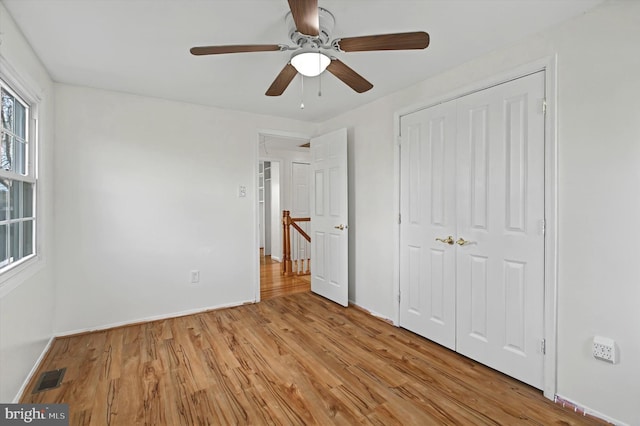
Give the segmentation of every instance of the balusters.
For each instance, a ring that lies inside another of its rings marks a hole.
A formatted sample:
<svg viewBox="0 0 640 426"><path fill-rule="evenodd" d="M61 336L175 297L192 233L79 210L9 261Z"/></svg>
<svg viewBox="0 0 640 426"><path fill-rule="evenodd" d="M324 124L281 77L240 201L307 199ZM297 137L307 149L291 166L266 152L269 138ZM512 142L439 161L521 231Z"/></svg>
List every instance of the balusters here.
<svg viewBox="0 0 640 426"><path fill-rule="evenodd" d="M291 218L289 210L284 210L282 222L283 224L283 253L281 271L282 275L288 276L293 275L306 275L310 274L310 238L307 232L308 231L295 222L309 222L311 218ZM291 226L296 231L292 235ZM304 228L309 228L305 225Z"/></svg>

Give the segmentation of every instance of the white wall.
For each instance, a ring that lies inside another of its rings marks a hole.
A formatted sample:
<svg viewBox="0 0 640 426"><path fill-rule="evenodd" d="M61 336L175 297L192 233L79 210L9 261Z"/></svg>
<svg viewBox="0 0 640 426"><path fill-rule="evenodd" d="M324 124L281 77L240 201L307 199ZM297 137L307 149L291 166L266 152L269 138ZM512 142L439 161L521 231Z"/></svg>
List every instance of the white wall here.
<svg viewBox="0 0 640 426"><path fill-rule="evenodd" d="M53 145L53 88L52 83L46 71L27 43L2 4L0 4L0 55L6 63L2 62L1 74L15 72L25 88L42 99L39 105L39 153L40 171L38 187L38 199L41 239L40 260L3 283L0 292L0 402L12 402L52 336L53 330L52 326L54 311L54 292L52 250L53 229L52 224L53 182L52 167Z"/></svg>
<svg viewBox="0 0 640 426"><path fill-rule="evenodd" d="M253 301L258 278L257 227L257 129L267 127L308 133L307 125L299 122L65 85L56 85L56 168L57 172L56 225L58 232L56 251L66 254L57 260L56 332L67 332L189 311ZM200 285L189 284L189 270L200 270ZM238 185L247 186L247 198L238 198Z"/></svg>
<svg viewBox="0 0 640 426"><path fill-rule="evenodd" d="M559 198L558 367L557 388L560 395L619 422L639 425L640 377L640 271L638 267L640 230L640 111L637 104L640 91L640 57L637 43L640 38L640 2L621 1L610 3L552 30L506 49L498 51L323 124L322 132L345 126L349 128L351 237L350 300L382 316L393 318L395 313L393 257L396 249L394 207L397 203L394 182L393 114L411 105L422 104L450 92L545 57L558 53ZM594 334L614 338L620 349L620 364L612 365L592 359L590 345Z"/></svg>

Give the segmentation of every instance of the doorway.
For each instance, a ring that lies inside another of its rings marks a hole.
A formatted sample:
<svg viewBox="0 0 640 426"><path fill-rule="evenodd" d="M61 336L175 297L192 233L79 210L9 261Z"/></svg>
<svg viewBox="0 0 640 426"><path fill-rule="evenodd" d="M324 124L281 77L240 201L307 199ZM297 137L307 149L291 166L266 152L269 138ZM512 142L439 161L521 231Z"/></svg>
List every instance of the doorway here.
<svg viewBox="0 0 640 426"><path fill-rule="evenodd" d="M258 198L259 268L259 300L310 290L310 276L293 275L283 276L281 272L283 252L282 215L284 210L300 213L308 212L308 196L304 200L305 188L308 192L308 185L297 185L296 177L304 176L304 166L308 167L310 155L308 145L309 139L299 136L262 132L258 136L259 149L258 162ZM298 249L304 251L305 247L301 245Z"/></svg>

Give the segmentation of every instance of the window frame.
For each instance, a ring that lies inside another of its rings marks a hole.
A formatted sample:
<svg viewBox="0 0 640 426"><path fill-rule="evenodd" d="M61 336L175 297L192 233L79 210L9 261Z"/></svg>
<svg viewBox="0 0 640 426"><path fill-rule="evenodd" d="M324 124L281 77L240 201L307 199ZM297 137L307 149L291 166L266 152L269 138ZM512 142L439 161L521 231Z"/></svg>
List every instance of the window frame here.
<svg viewBox="0 0 640 426"><path fill-rule="evenodd" d="M27 145L27 175L21 175L16 172L8 172L0 167L0 178L9 179L13 181L20 181L32 184L33 210L32 215L33 225L33 253L0 267L0 296L10 291L21 283L7 283L13 278L40 262L42 256L41 252L42 218L40 203L39 154L39 128L38 113L41 97L37 94L43 92L34 88L38 87L22 74L18 72L0 54L0 86L22 103L27 106L28 110L26 121L25 138ZM16 218L7 220L8 233L11 223L19 223L23 218Z"/></svg>

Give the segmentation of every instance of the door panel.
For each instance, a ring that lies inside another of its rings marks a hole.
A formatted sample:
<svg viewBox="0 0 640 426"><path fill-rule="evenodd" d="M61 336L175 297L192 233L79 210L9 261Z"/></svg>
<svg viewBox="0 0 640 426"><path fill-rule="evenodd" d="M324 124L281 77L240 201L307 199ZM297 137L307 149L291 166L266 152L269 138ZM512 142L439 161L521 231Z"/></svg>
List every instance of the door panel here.
<svg viewBox="0 0 640 426"><path fill-rule="evenodd" d="M470 255L469 257L470 267L470 288L471 292L470 299L470 336L485 342L487 341L488 319L488 311L487 306L488 298L487 267L488 261L487 257Z"/></svg>
<svg viewBox="0 0 640 426"><path fill-rule="evenodd" d="M401 180L401 215L402 219L400 268L401 272L400 290L401 294L400 323L404 327L450 348L455 348L455 250L453 246L437 241L455 233L455 201L453 194L455 187L454 165L455 157L455 105L449 104L421 111L402 119L403 144L401 150L402 161Z"/></svg>
<svg viewBox="0 0 640 426"><path fill-rule="evenodd" d="M311 140L311 150L313 181L311 189L311 259L311 291L344 306L348 306L348 230L347 133L345 128Z"/></svg>
<svg viewBox="0 0 640 426"><path fill-rule="evenodd" d="M469 169L471 184L470 191L471 203L470 208L471 226L476 229L481 229L486 230L487 226L488 206L489 185L488 173L489 175L488 130L488 121L489 113L487 104L468 110L470 126L469 140L470 148L470 171Z"/></svg>
<svg viewBox="0 0 640 426"><path fill-rule="evenodd" d="M324 200L325 196L324 185L324 172L326 171L322 170L314 170L315 182L315 188L313 200L315 201L315 207L311 210L314 211L316 216L320 217L324 217Z"/></svg>
<svg viewBox="0 0 640 426"><path fill-rule="evenodd" d="M309 177L310 165L307 163L292 162L292 185L293 189L292 194L293 195L291 215L294 217L309 217L309 212L310 201L309 196Z"/></svg>

